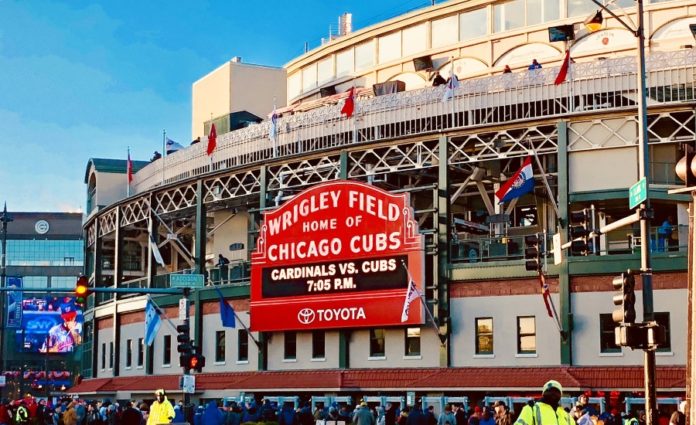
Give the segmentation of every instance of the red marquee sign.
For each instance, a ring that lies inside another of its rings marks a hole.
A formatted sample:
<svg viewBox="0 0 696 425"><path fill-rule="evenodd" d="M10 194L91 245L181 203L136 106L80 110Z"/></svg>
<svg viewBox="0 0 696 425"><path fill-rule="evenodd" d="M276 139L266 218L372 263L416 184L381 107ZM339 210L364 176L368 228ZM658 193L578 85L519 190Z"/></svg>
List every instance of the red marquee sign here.
<svg viewBox="0 0 696 425"><path fill-rule="evenodd" d="M423 237L419 234L407 194L393 194L360 182L341 180L317 185L301 193L275 210L265 213L256 251L252 255L250 316L252 331L305 330L423 324L423 307L413 288L423 294L424 266Z"/></svg>

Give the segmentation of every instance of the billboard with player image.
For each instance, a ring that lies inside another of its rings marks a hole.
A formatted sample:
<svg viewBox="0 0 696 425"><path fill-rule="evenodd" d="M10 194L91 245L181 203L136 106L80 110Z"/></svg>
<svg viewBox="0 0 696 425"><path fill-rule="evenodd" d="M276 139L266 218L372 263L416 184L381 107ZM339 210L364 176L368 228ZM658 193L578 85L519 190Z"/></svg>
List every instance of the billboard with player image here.
<svg viewBox="0 0 696 425"><path fill-rule="evenodd" d="M58 353L72 353L82 341L83 315L81 308L77 306L73 297L46 296L40 297L26 298L22 300L22 314L21 326L16 332L16 340L18 349L24 352L43 353L53 354Z"/></svg>

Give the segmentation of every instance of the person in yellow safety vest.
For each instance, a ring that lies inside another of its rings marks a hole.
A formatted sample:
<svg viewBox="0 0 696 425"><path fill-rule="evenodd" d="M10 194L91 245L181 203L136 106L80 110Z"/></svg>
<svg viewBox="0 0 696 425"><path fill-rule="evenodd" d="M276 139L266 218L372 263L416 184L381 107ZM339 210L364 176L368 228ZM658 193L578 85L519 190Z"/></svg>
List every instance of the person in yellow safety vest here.
<svg viewBox="0 0 696 425"><path fill-rule="evenodd" d="M562 387L560 383L554 380L549 380L542 388L542 399L531 405L525 405L514 425L576 425L575 420L559 404L562 394Z"/></svg>
<svg viewBox="0 0 696 425"><path fill-rule="evenodd" d="M28 422L29 420L29 413L24 400L22 400L19 406L16 411L15 418L15 424L24 424Z"/></svg>
<svg viewBox="0 0 696 425"><path fill-rule="evenodd" d="M147 420L147 425L170 424L175 416L175 413L172 405L167 398L164 389L159 389L155 391L156 399L150 407L149 416Z"/></svg>

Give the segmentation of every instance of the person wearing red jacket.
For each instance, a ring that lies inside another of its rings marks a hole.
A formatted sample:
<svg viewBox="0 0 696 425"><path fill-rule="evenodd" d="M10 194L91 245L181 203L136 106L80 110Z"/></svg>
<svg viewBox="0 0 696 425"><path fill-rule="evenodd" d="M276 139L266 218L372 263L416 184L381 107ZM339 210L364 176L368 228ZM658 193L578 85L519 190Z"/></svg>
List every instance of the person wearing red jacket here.
<svg viewBox="0 0 696 425"><path fill-rule="evenodd" d="M10 415L8 408L8 404L7 400L3 400L0 404L0 425L9 425L11 424L11 420Z"/></svg>

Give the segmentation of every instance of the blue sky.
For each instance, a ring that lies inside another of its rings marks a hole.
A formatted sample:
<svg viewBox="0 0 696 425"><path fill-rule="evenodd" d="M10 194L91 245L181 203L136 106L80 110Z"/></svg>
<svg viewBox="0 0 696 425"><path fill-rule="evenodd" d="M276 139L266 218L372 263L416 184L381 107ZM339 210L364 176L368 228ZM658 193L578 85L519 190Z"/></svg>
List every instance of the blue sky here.
<svg viewBox="0 0 696 425"><path fill-rule="evenodd" d="M246 63L280 66L302 53L306 41L311 48L317 46L341 13L351 11L355 30L428 4L429 0L396 0L194 1L145 1L125 0L92 2L76 0L63 2L35 0L26 1L0 0L0 182L0 202L6 201L10 211L82 211L85 201L84 171L90 157L124 158L129 145L134 159L148 160L154 150L161 150L162 130L166 129L168 137L185 144L190 140L190 84L234 56L241 56Z"/></svg>

